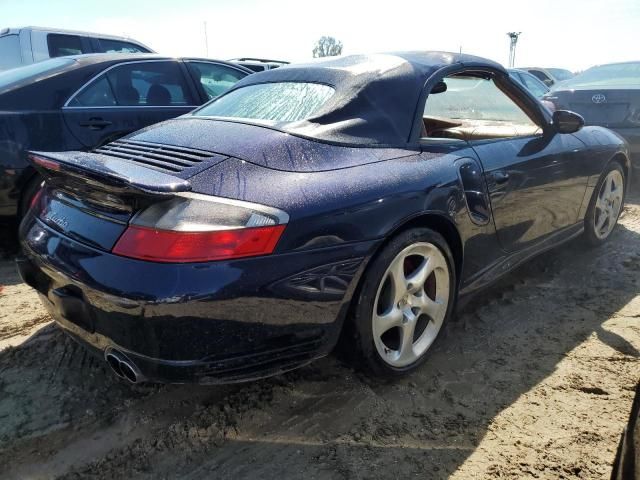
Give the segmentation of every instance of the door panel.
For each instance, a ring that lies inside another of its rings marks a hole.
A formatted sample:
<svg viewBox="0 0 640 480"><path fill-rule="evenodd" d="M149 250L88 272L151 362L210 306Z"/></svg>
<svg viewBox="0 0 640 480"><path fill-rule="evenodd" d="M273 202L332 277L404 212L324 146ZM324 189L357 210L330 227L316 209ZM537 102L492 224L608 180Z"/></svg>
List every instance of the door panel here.
<svg viewBox="0 0 640 480"><path fill-rule="evenodd" d="M179 65L176 61L141 61L126 63L109 68L101 75L93 80L69 100L63 110L66 124L75 137L87 148L93 148L150 125L187 113L195 108L196 101Z"/></svg>
<svg viewBox="0 0 640 480"><path fill-rule="evenodd" d="M430 134L467 140L477 154L482 165L498 239L503 249L508 252L517 251L542 240L552 233L576 223L586 187L587 178L582 172L580 159L585 145L572 135L545 133L546 117L540 104L527 97L521 98L524 93L508 76L492 75L483 76L472 71L468 74L460 73L443 79L447 88L443 91L428 96L425 107L425 118L438 118L445 128L431 130Z"/></svg>
<svg viewBox="0 0 640 480"><path fill-rule="evenodd" d="M422 158L427 166L430 177L424 181L431 185L435 174L441 169L447 173L447 177L443 177L441 187L434 189L431 195L444 197L440 204L445 205L449 215L454 221L461 238L464 239L464 265L460 276L461 286L479 276L489 266L505 255L497 238L496 231L491 215L488 196L481 166L476 153L466 141L447 139L437 139L425 137L421 140L422 148ZM436 205L432 200L426 200L429 207Z"/></svg>
<svg viewBox="0 0 640 480"><path fill-rule="evenodd" d="M553 232L577 223L587 179L580 167L581 153L585 146L572 135L557 134L495 140L472 143L483 165L498 237L504 249L508 251L516 251L542 239Z"/></svg>
<svg viewBox="0 0 640 480"><path fill-rule="evenodd" d="M94 148L150 125L190 112L194 107L128 107L69 109L64 109L65 122L74 136L87 148Z"/></svg>

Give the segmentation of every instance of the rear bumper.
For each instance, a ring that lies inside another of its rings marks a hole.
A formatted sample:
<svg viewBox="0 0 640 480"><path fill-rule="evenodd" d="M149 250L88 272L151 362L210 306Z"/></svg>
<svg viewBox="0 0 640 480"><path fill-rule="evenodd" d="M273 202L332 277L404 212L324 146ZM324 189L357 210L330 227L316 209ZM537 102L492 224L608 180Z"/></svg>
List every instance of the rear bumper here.
<svg viewBox="0 0 640 480"><path fill-rule="evenodd" d="M132 360L145 378L153 381L179 383L185 382L222 383L248 380L273 375L305 364L328 353L336 343L349 302L368 257L375 247L375 242L365 242L309 251L231 261L194 264L159 264L120 257L90 248L62 235L31 216L27 216L21 227L21 238L25 257L18 260L18 268L24 281L38 291L44 304L58 324L67 332L101 357L107 349L116 349Z"/></svg>

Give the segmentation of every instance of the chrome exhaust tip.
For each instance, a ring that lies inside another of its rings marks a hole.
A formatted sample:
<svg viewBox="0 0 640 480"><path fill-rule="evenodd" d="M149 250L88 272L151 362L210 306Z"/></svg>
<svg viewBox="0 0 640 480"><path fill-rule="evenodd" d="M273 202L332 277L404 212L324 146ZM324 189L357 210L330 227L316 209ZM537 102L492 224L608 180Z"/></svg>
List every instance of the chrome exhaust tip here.
<svg viewBox="0 0 640 480"><path fill-rule="evenodd" d="M105 359L108 364L115 375L128 381L133 384L139 383L144 380L139 370L131 360L127 358L124 354L114 349L109 349L105 351Z"/></svg>

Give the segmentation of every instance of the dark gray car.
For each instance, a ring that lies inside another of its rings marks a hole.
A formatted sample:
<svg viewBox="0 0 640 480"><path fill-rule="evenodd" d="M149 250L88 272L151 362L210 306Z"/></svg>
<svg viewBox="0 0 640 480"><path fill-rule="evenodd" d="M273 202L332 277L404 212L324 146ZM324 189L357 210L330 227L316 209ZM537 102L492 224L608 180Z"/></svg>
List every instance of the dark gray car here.
<svg viewBox="0 0 640 480"><path fill-rule="evenodd" d="M27 161L27 151L33 149L60 151L73 149L88 151L147 126L182 115L223 93L238 81L253 72L238 65L214 60L192 58L178 59L146 54L93 54L56 58L0 72L0 217L22 216L41 181Z"/></svg>
<svg viewBox="0 0 640 480"><path fill-rule="evenodd" d="M595 66L572 78L555 85L550 93L543 98L553 102L558 110L565 109L571 110L580 114L584 117L586 125L595 125L602 126L612 129L624 138L630 145L636 176L640 167L640 62L627 62Z"/></svg>

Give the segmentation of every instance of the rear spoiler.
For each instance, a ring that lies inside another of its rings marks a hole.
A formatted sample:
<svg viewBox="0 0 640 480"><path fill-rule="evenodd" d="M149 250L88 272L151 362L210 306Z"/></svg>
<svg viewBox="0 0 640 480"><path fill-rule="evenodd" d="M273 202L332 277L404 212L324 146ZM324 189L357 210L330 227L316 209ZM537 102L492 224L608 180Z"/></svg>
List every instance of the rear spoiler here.
<svg viewBox="0 0 640 480"><path fill-rule="evenodd" d="M120 159L94 153L76 151L58 152L47 152L29 151L29 160L34 166L46 179L50 179L57 183L70 177L100 187L107 187L107 191L114 191L152 195L170 195L181 192L187 192L191 190L191 184L186 180Z"/></svg>

